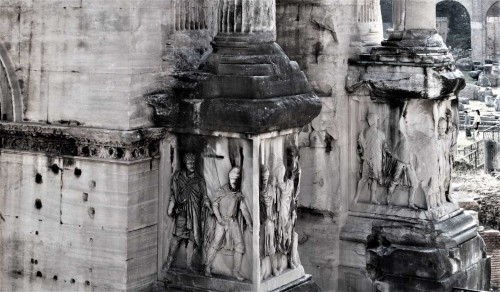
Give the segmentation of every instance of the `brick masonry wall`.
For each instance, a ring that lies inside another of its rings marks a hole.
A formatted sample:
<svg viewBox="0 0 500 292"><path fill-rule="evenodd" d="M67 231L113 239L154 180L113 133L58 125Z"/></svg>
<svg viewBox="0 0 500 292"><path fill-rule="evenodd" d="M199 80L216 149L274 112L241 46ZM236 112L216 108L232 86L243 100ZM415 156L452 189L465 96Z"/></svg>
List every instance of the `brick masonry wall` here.
<svg viewBox="0 0 500 292"><path fill-rule="evenodd" d="M488 255L492 257L491 266L491 281L492 285L496 286L500 286L500 231L494 230L487 231L480 233L486 243Z"/></svg>

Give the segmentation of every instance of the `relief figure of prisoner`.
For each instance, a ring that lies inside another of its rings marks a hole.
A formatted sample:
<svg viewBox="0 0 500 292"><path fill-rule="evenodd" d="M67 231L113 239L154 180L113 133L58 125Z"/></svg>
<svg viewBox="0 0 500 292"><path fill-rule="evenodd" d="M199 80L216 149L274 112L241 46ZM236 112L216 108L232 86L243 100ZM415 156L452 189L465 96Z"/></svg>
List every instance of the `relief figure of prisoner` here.
<svg viewBox="0 0 500 292"><path fill-rule="evenodd" d="M440 118L438 122L438 166L439 168L438 173L439 191L438 195L434 199L437 207L446 202L446 198L448 189L447 182L451 173L450 156L450 141L448 136L446 132L447 131L448 123L445 118Z"/></svg>
<svg viewBox="0 0 500 292"><path fill-rule="evenodd" d="M269 181L270 173L268 167L264 165L261 165L260 173L261 177L260 184L260 201L261 209L260 207L261 220L264 230L264 236L263 257L269 257L271 265L272 273L275 276L279 275L277 264L276 251L276 242L275 237L277 213L277 203L276 186Z"/></svg>
<svg viewBox="0 0 500 292"><path fill-rule="evenodd" d="M186 245L187 263L189 269L194 270L192 261L194 250L200 250L202 246L202 225L201 210L203 204L207 208L211 208L209 199L207 195L205 180L195 171L196 159L195 154L187 153L183 159L185 169L178 171L173 175L172 184L172 191L167 211L168 215L174 217L173 237L170 243L167 259L163 266L163 270L167 272L175 258L176 252L183 243Z"/></svg>
<svg viewBox="0 0 500 292"><path fill-rule="evenodd" d="M370 202L373 204L381 204L376 198L378 185L382 183L383 175L382 167L387 153L386 139L384 133L378 130L378 116L372 113L367 115L367 120L369 127L363 130L358 137L358 150L362 163L362 169L361 178L358 184L354 202L358 201L361 192L364 186L368 183L370 192Z"/></svg>
<svg viewBox="0 0 500 292"><path fill-rule="evenodd" d="M446 200L449 202L453 202L450 190L452 169L455 158L455 154L457 143L457 133L458 135L457 125L453 121L452 117L452 113L450 109L446 109L445 115L445 119L447 123L446 128L446 139L448 142L448 148L449 148L447 157L448 161L445 178L444 187L445 192L446 196Z"/></svg>
<svg viewBox="0 0 500 292"><path fill-rule="evenodd" d="M215 229L207 251L205 267L205 276L211 276L211 268L217 252L223 248L234 251L232 276L241 281L244 279L240 272L243 255L245 252L245 247L243 235L244 227L244 221L252 231L252 221L251 214L245 200L245 196L241 193L241 170L237 167L233 167L229 173L229 183L218 189L212 203L212 209L216 219Z"/></svg>
<svg viewBox="0 0 500 292"><path fill-rule="evenodd" d="M406 122L402 116L399 123L399 140L394 150L391 154L392 158L392 163L391 168L393 170L388 189L387 204L391 203L393 195L397 185L401 185L408 186L410 190L408 204L409 207L415 209L419 209L415 204L415 197L416 189L419 184L418 179L411 161L411 154L409 149Z"/></svg>
<svg viewBox="0 0 500 292"><path fill-rule="evenodd" d="M299 264L299 260L297 248L298 240L295 230L295 224L297 217L297 208L301 173L300 166L298 162L299 154L299 149L295 146L291 146L287 148L287 168L283 165L277 167L275 171L275 175L277 182L278 201L277 240L277 250L288 257L288 264L291 269L295 269Z"/></svg>

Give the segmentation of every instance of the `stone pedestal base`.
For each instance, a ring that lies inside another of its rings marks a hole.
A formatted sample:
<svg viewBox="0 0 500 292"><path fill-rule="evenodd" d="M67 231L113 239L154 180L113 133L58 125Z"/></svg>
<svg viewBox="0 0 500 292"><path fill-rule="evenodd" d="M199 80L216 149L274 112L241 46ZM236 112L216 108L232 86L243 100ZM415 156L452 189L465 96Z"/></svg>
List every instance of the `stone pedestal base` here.
<svg viewBox="0 0 500 292"><path fill-rule="evenodd" d="M165 278L168 281L166 285L167 292L172 289L180 289L184 291L198 290L203 291L257 291L257 287L249 281L241 282L229 277L221 277L217 278L204 276L200 272L199 274L191 273L182 269L171 269L165 274ZM299 267L295 269L289 269L283 272L281 275L264 280L260 285L259 291L272 291L276 292L287 291L302 291L298 287L311 280L311 276L304 273L303 267Z"/></svg>
<svg viewBox="0 0 500 292"><path fill-rule="evenodd" d="M411 222L380 216L362 217L362 214L350 215L348 221L341 234L341 255L339 273L339 291L451 291L456 287L466 287L470 289L486 290L489 288L490 260L486 255L484 240L477 233L477 229L472 217L460 211L453 216L432 222L424 220L417 222Z"/></svg>

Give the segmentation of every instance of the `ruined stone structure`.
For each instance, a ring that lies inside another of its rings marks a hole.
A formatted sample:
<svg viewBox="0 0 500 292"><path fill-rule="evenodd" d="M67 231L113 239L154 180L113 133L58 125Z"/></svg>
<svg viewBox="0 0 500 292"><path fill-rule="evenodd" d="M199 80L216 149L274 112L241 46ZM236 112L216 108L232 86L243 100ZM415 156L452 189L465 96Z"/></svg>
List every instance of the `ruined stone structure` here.
<svg viewBox="0 0 500 292"><path fill-rule="evenodd" d="M471 20L470 24L471 28L472 57L472 59L476 61L482 61L486 59L497 59L496 53L493 52L493 48L499 44L500 38L495 38L495 34L498 33L498 19L488 19L488 16L492 8L499 2L495 0L451 0L462 5L467 11ZM438 3L449 0L436 0L436 3Z"/></svg>
<svg viewBox="0 0 500 292"><path fill-rule="evenodd" d="M96 0L50 1L10 0L0 6L0 177L0 290L23 291L56 290L124 290L189 288L229 291L268 291L301 288L334 291L410 291L416 282L427 291L450 291L450 286L484 290L489 284L489 262L472 218L453 203L449 187L456 135L457 95L464 82L435 28L434 0L394 0L394 19L389 38L384 41L378 0L272 0L186 0L102 1Z"/></svg>

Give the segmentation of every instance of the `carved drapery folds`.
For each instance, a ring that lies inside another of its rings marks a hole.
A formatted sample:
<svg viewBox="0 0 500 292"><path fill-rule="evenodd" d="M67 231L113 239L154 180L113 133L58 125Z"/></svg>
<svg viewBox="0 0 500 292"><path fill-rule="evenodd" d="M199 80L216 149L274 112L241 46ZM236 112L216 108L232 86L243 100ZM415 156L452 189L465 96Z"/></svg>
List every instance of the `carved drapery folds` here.
<svg viewBox="0 0 500 292"><path fill-rule="evenodd" d="M286 150L286 158L284 162L278 160L274 154L270 155L267 163L262 165L260 169L260 195L261 239L260 243L261 257L261 274L263 279L273 276L279 276L285 269L297 269L300 265L300 261L298 253L298 236L295 230L295 226L297 218L297 210L300 191L301 170L299 162L299 149L294 145L289 145Z"/></svg>
<svg viewBox="0 0 500 292"><path fill-rule="evenodd" d="M408 119L407 106L411 103L410 110L415 108L415 102L404 102L399 118L389 118L391 123L398 123L396 133L391 134L386 124L381 124L378 115L374 113L367 113L367 125L358 135L358 152L360 164L360 175L353 203L360 203L404 207L416 210L431 210L453 201L451 197L450 181L457 139L457 128L453 120L454 115L449 104L442 108L436 108L434 115L426 119L436 123L437 130L424 131L420 129L415 133L413 121ZM426 147L436 150L431 154L425 155L419 149ZM399 111L395 107L394 112ZM425 170L422 165L426 165Z"/></svg>
<svg viewBox="0 0 500 292"><path fill-rule="evenodd" d="M296 144L298 137L298 129L291 129L280 133L275 132L244 138L234 134L229 137L220 131L220 136L210 135L179 134L170 153L174 168L165 179L164 201L161 205L160 250L159 258L160 268L160 277L187 288L194 286L210 290L237 291L271 291L295 281L307 281L298 253L299 237L295 228L298 218L297 209L300 192L301 168L299 162L299 150Z"/></svg>

